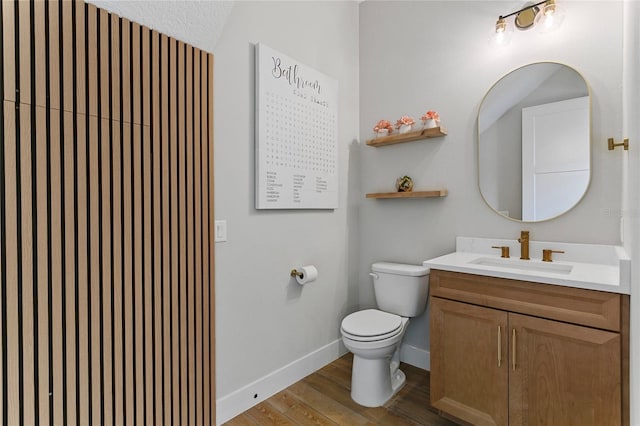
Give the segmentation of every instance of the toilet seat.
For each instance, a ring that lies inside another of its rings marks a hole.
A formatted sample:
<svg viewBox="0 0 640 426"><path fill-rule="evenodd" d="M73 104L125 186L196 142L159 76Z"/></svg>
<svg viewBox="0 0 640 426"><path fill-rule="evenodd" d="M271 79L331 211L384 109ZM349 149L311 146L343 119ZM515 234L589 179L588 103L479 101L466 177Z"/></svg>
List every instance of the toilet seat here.
<svg viewBox="0 0 640 426"><path fill-rule="evenodd" d="M386 312L374 309L368 309L352 313L343 319L341 327L341 331L344 336L355 341L365 342L378 341L388 339L400 334L403 330L403 322L400 316Z"/></svg>

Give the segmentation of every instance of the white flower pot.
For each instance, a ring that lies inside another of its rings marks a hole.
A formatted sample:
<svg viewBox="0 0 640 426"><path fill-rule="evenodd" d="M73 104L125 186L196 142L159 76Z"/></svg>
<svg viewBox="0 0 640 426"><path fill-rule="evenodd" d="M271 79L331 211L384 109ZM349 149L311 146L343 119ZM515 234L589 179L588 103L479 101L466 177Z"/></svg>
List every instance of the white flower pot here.
<svg viewBox="0 0 640 426"><path fill-rule="evenodd" d="M399 129L399 133L402 134L410 132L412 129L413 125L402 125Z"/></svg>
<svg viewBox="0 0 640 426"><path fill-rule="evenodd" d="M434 119L428 119L423 121L425 130L426 129L429 129L438 127L438 122Z"/></svg>

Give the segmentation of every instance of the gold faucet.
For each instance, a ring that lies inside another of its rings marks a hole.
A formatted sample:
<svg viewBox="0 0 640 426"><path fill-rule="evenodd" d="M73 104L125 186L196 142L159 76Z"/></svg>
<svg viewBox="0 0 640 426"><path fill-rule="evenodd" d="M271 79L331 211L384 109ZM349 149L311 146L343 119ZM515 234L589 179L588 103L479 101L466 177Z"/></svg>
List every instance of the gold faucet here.
<svg viewBox="0 0 640 426"><path fill-rule="evenodd" d="M521 235L518 241L521 245L521 255L520 259L523 260L528 260L530 259L529 254L529 231L521 231Z"/></svg>
<svg viewBox="0 0 640 426"><path fill-rule="evenodd" d="M504 258L509 258L510 256L509 250L509 246L492 246L492 248L497 249L501 249L501 257Z"/></svg>
<svg viewBox="0 0 640 426"><path fill-rule="evenodd" d="M559 250L543 249L543 254L542 261L547 262L552 262L552 254L555 253L566 253L563 251Z"/></svg>

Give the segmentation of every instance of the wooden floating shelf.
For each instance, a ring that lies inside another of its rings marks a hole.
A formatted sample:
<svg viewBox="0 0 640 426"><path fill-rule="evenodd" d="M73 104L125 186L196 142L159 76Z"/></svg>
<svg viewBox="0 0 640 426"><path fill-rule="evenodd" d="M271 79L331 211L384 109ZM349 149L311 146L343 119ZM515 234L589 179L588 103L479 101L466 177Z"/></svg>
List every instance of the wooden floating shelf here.
<svg viewBox="0 0 640 426"><path fill-rule="evenodd" d="M437 128L424 129L407 133L384 136L368 140L366 144L370 146L377 147L402 143L410 142L423 139L441 137L447 135L447 130L443 127L435 127Z"/></svg>
<svg viewBox="0 0 640 426"><path fill-rule="evenodd" d="M428 198L443 197L447 196L448 192L446 189L441 189L439 190L420 191L404 192L375 193L366 194L366 198L385 199L410 198Z"/></svg>

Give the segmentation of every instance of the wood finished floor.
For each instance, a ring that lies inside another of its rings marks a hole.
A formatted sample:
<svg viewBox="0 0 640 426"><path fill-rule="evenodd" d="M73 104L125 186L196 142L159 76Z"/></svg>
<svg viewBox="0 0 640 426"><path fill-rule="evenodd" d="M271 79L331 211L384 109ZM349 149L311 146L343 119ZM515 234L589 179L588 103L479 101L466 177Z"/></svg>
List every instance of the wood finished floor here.
<svg viewBox="0 0 640 426"><path fill-rule="evenodd" d="M352 354L347 354L323 368L227 422L226 426L283 425L406 425L443 426L456 425L450 421L439 416L429 404L429 372L417 368L403 363L401 367L407 377L407 381L403 389L389 402L384 407L372 408L363 407L353 402L350 396L350 389Z"/></svg>

